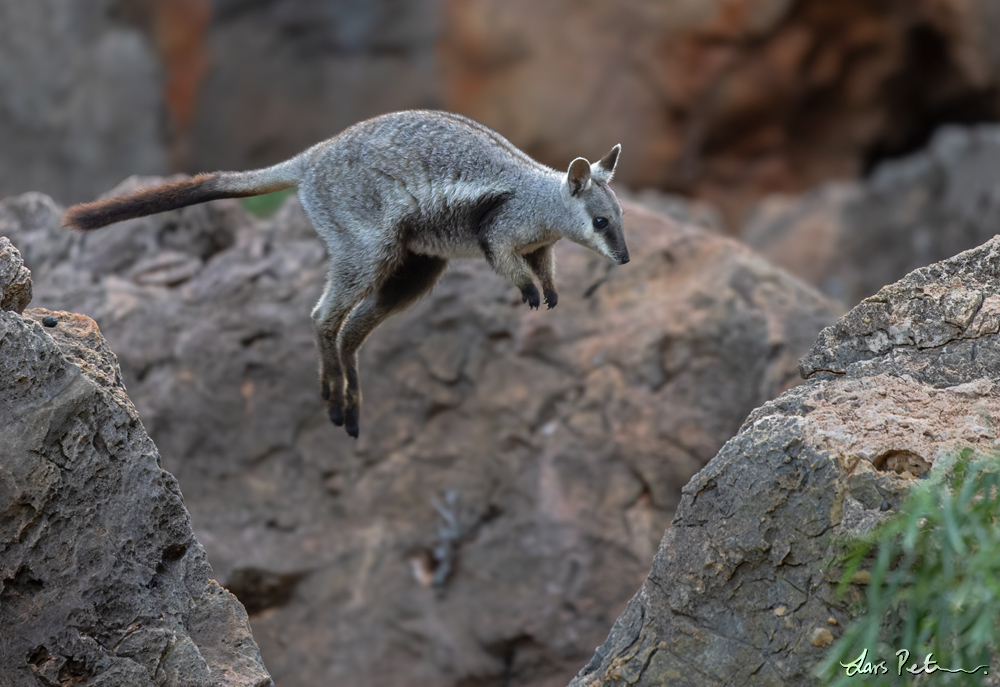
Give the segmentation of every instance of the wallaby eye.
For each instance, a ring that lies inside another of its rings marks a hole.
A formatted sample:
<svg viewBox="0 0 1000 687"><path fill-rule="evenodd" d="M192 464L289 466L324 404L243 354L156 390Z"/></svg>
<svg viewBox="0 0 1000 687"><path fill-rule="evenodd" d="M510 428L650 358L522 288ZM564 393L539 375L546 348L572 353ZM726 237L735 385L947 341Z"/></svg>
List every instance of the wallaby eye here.
<svg viewBox="0 0 1000 687"><path fill-rule="evenodd" d="M607 218L601 217L597 217L593 219L593 225L596 229L601 230L606 229L609 223Z"/></svg>

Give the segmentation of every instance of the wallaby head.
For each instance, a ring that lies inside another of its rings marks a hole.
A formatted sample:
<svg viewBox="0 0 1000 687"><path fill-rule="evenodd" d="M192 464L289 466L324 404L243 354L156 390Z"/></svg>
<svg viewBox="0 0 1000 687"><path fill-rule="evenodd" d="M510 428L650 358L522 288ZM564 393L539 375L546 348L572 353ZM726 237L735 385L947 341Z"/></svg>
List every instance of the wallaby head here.
<svg viewBox="0 0 1000 687"><path fill-rule="evenodd" d="M571 162L561 188L562 199L571 218L566 237L620 264L629 263L629 255L624 236L623 212L615 195L608 185L614 173L621 147L616 144L605 157L593 164L581 157Z"/></svg>

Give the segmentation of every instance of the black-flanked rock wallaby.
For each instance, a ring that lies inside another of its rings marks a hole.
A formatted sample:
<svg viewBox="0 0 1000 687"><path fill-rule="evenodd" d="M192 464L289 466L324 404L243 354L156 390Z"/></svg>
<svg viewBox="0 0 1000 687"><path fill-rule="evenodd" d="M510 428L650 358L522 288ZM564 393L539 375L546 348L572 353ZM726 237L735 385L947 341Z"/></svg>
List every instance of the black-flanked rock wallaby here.
<svg viewBox="0 0 1000 687"><path fill-rule="evenodd" d="M538 163L494 131L463 116L433 111L404 111L366 120L278 165L248 172L217 172L119 197L69 207L62 224L81 230L92 230L112 223L221 198L254 196L297 186L302 207L328 248L329 273L325 291L312 313L321 358L320 383L331 421L357 438L361 400L357 356L364 339L386 318L410 305L433 287L451 258L482 257L499 273L520 289L523 303L538 309L542 296L550 309L556 305L554 243L564 237L590 248L619 264L629 262L620 204L609 186L621 148L617 145L594 165L583 158L573 160L564 174Z"/></svg>

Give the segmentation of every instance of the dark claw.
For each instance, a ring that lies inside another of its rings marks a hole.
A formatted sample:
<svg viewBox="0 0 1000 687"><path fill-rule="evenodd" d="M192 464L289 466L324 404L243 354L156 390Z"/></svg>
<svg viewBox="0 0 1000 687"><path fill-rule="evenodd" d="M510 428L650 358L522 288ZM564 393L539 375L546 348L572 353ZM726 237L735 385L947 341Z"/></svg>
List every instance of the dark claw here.
<svg viewBox="0 0 1000 687"><path fill-rule="evenodd" d="M353 438L357 439L359 435L359 416L357 408L351 408L347 410L344 424L347 432Z"/></svg>
<svg viewBox="0 0 1000 687"><path fill-rule="evenodd" d="M530 282L521 288L522 298L522 303L527 303L531 309L537 309L540 307L541 301L540 295L538 289L533 283Z"/></svg>
<svg viewBox="0 0 1000 687"><path fill-rule="evenodd" d="M344 421L343 412L339 409L334 408L329 410L329 417L331 421L334 425L339 427L344 425Z"/></svg>
<svg viewBox="0 0 1000 687"><path fill-rule="evenodd" d="M544 291L544 298L549 310L555 307L558 301L558 295L555 290L546 288Z"/></svg>

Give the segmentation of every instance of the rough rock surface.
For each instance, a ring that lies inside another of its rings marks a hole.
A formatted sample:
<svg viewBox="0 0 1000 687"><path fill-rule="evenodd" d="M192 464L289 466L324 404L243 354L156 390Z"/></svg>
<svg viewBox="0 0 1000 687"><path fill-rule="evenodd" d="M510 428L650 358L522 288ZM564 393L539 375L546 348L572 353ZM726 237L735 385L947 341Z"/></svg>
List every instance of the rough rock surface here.
<svg viewBox="0 0 1000 687"><path fill-rule="evenodd" d="M810 380L752 412L740 431L686 487L671 528L667 529L647 580L588 665L571 684L577 687L618 684L649 685L813 685L811 672L850 617L845 602L833 599L839 571L829 568L832 540L868 529L896 508L913 479L968 447L997 453L1000 445L1000 236L982 246L916 271L864 301L823 334L800 365Z"/></svg>
<svg viewBox="0 0 1000 687"><path fill-rule="evenodd" d="M68 203L92 199L130 173L154 174L168 171L165 141L161 133L163 102L160 67L142 32L114 15L118 0L31 0L0 0L0 151L0 197L39 189Z"/></svg>
<svg viewBox="0 0 1000 687"><path fill-rule="evenodd" d="M24 267L20 252L12 245L7 237L0 235L0 310L11 311L18 314L22 313L32 299L32 289L30 271Z"/></svg>
<svg viewBox="0 0 1000 687"><path fill-rule="evenodd" d="M246 603L265 662L278 683L346 685L565 684L597 644L643 579L683 484L731 437L750 410L798 381L796 360L837 315L828 302L733 241L627 204L627 235L633 260L623 268L572 244L558 246L560 305L551 311L529 312L519 294L479 261L455 262L430 297L380 327L362 350L361 373L365 399L357 443L329 424L318 397L317 362L309 311L323 289L325 252L293 198L269 221L252 220L235 201L221 201L80 235L56 227L59 211L46 196L30 194L0 203L0 233L9 233L35 274L36 301L93 315L117 353L131 395L168 468L180 481L197 533L223 583Z"/></svg>
<svg viewBox="0 0 1000 687"><path fill-rule="evenodd" d="M0 685L100 685L106 687L216 687L229 686L264 687L271 684L240 603L214 581L203 547L195 540L176 480L160 467L158 453L127 396L115 357L93 321L84 315L35 308L21 314L5 305L0 314ZM0 240L0 275L19 270L16 253Z"/></svg>
<svg viewBox="0 0 1000 687"><path fill-rule="evenodd" d="M743 229L742 238L757 251L833 297L852 305L912 270L977 246L1000 231L1000 192L996 189L1000 173L1000 126L948 127L939 132L926 150L901 160L884 163L864 182L826 185L801 197L774 197L762 203Z"/></svg>

